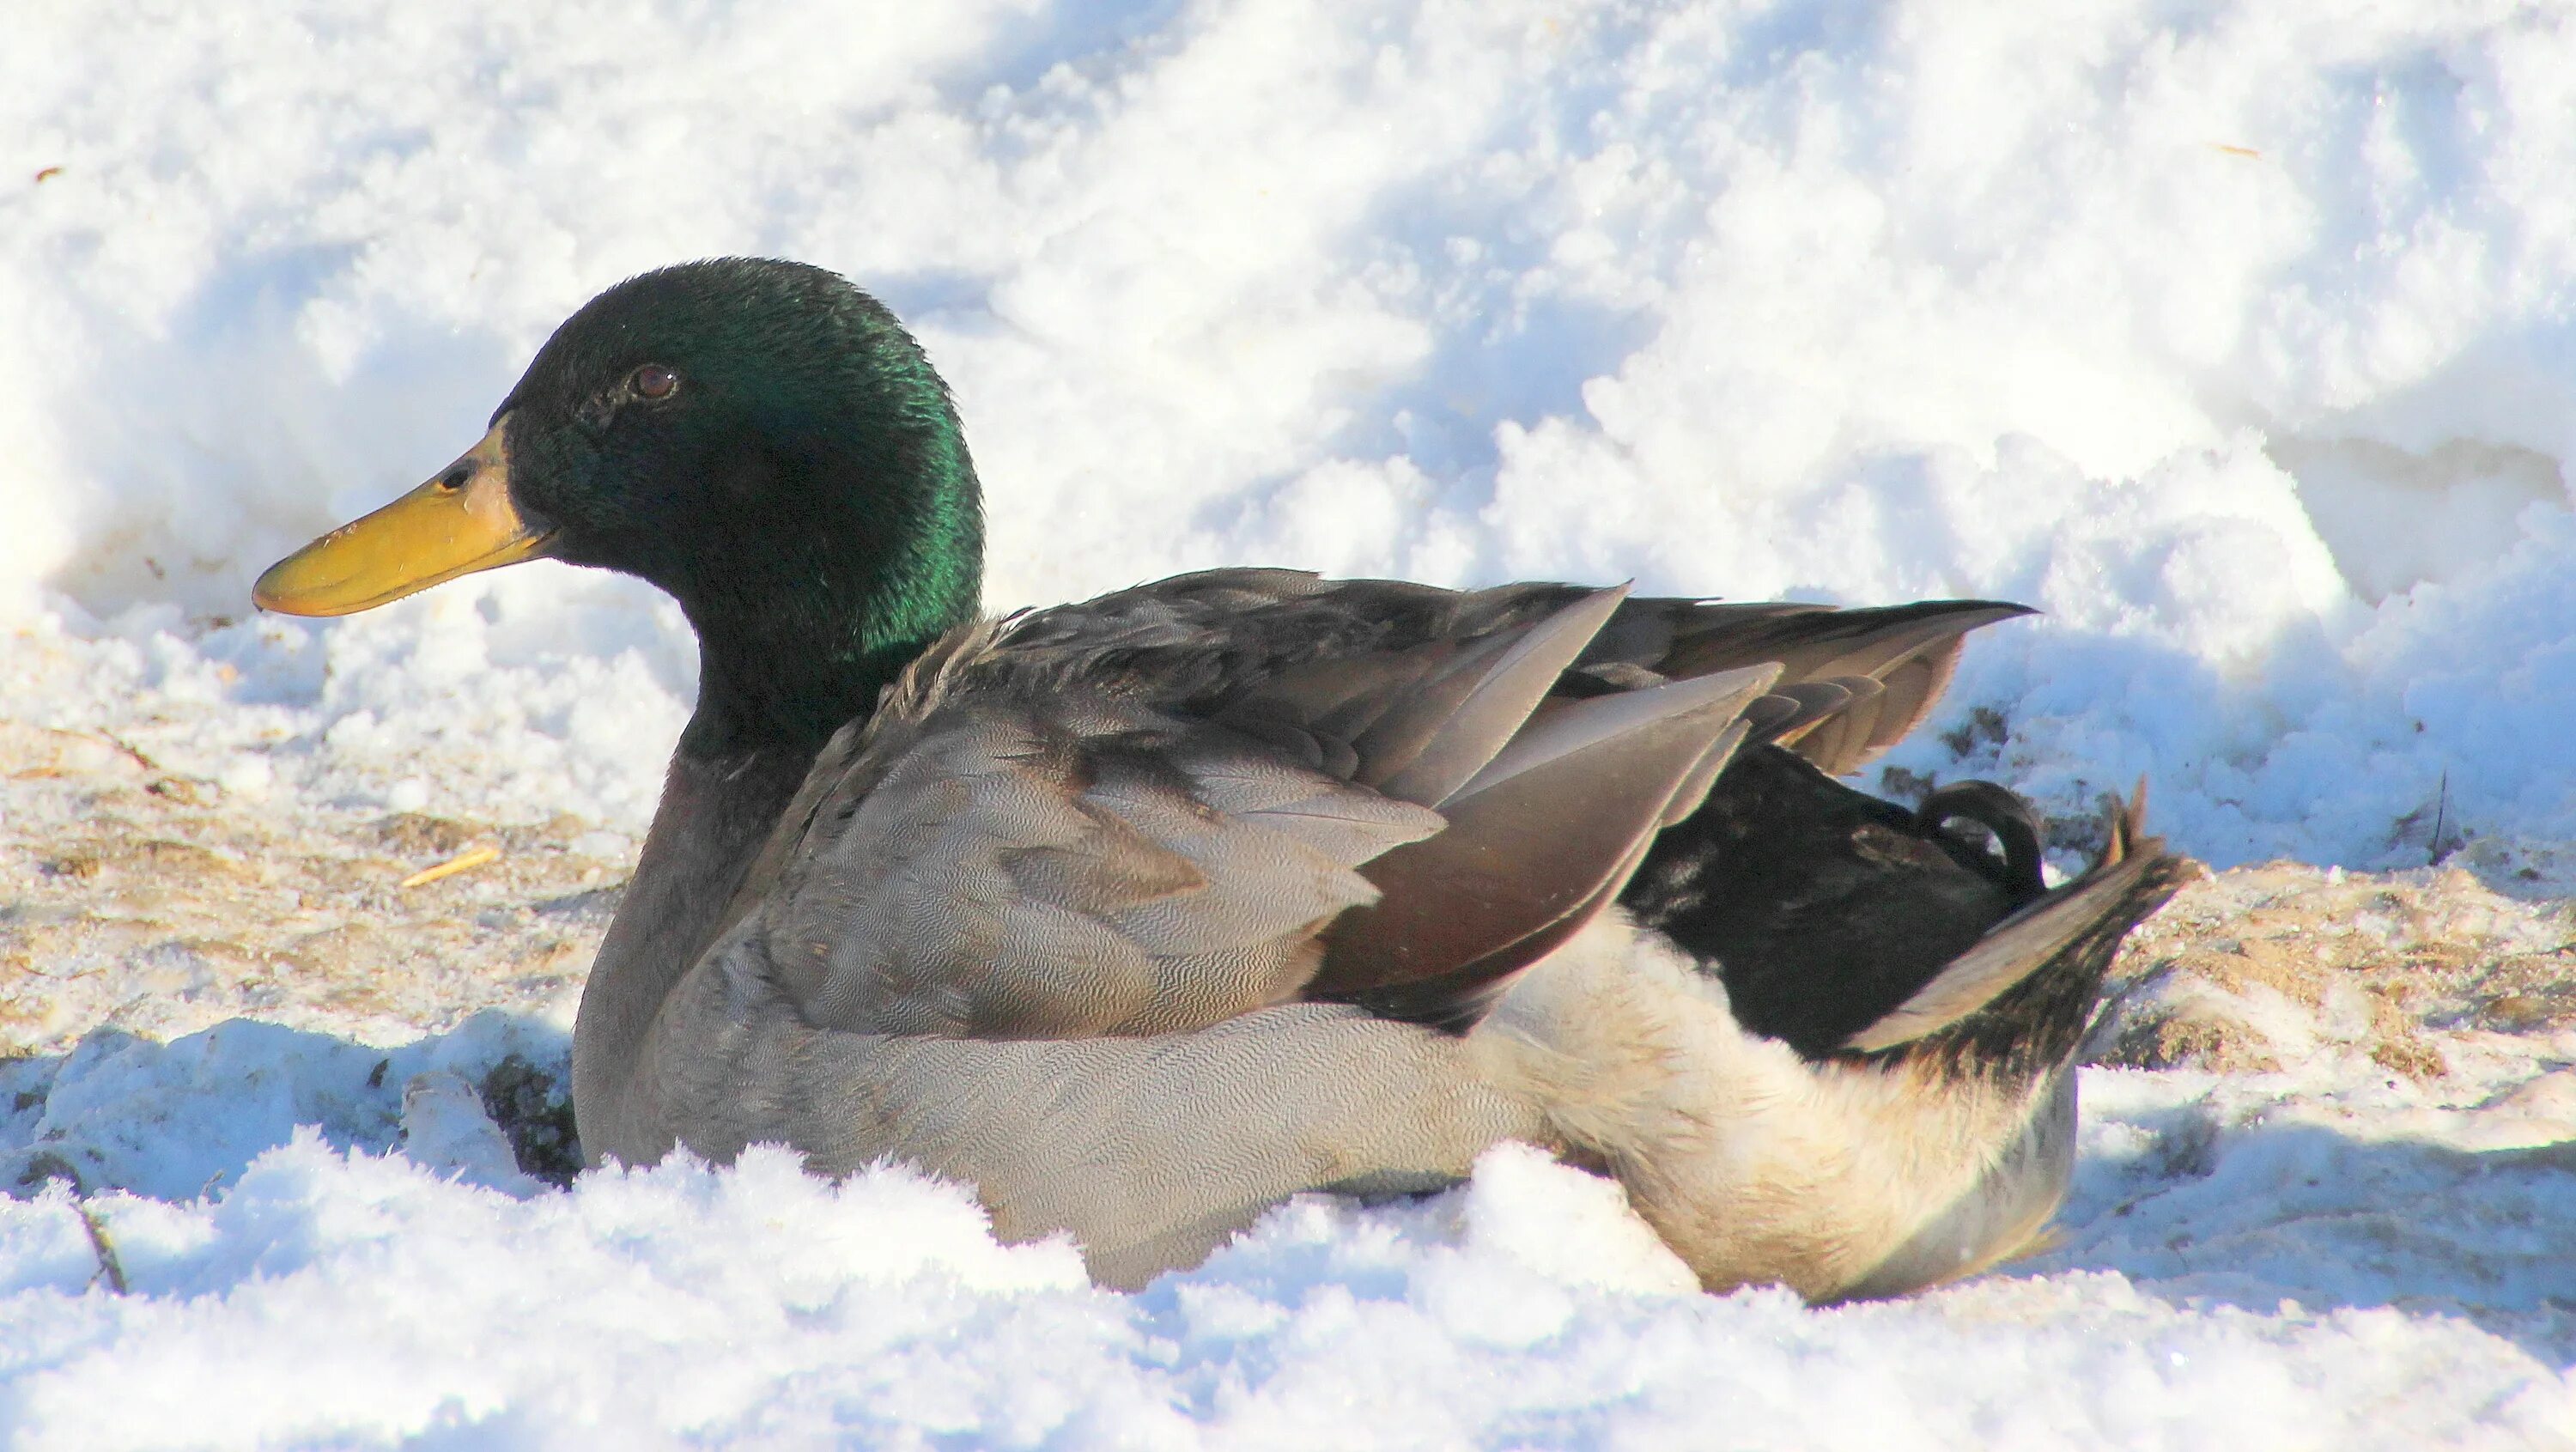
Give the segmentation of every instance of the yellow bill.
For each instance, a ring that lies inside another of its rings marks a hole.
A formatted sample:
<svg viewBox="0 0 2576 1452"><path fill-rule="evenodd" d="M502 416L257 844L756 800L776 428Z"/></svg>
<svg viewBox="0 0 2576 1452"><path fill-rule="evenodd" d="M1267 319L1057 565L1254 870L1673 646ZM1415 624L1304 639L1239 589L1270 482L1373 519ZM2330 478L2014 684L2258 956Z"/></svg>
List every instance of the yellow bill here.
<svg viewBox="0 0 2576 1452"><path fill-rule="evenodd" d="M397 500L312 542L264 572L253 587L253 599L264 609L305 616L338 616L370 609L463 575L541 557L550 536L527 525L509 499L504 419L450 468Z"/></svg>

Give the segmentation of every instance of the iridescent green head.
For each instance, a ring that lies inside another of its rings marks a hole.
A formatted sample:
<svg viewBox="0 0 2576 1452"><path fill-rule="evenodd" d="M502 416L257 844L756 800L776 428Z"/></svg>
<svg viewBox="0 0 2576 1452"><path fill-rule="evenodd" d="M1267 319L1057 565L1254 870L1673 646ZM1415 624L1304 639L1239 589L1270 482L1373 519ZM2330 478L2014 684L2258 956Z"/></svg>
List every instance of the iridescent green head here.
<svg viewBox="0 0 2576 1452"><path fill-rule="evenodd" d="M816 742L873 703L877 689L938 634L974 616L980 594L981 518L978 485L950 397L916 342L881 304L831 272L778 260L720 259L663 269L616 285L582 307L542 347L476 447L404 499L312 544L264 574L254 595L267 608L317 615L362 610L461 574L540 556L637 575L673 595L699 632L703 666L700 707L683 749L712 754L770 740Z"/></svg>

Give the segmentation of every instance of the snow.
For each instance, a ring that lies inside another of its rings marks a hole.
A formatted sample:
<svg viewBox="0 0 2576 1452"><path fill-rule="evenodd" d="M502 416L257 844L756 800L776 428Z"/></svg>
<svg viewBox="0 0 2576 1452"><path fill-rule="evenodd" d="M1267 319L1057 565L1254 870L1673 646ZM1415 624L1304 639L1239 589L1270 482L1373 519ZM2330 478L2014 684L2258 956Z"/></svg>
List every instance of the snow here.
<svg viewBox="0 0 2576 1452"><path fill-rule="evenodd" d="M784 1151L756 1150L723 1174L684 1159L519 1197L307 1129L248 1160L213 1201L102 1194L84 1202L113 1247L129 1292L107 1296L80 1206L60 1187L0 1207L0 1415L26 1445L90 1446L679 1443L1058 1446L1889 1445L1904 1447L2566 1445L2576 1398L2565 1376L2576 1232L2566 1155L2517 1180L2418 1139L2354 1139L2307 1124L2260 1123L2279 1095L2180 1076L2088 1071L2087 1166L2055 1264L1897 1304L1810 1311L1778 1290L1708 1298L1603 1182L1514 1145L1491 1151L1470 1186L1417 1205L1363 1209L1315 1196L1292 1202L1201 1268L1129 1298L1091 1289L1068 1246L995 1247L963 1193L892 1168L833 1185L804 1176ZM124 1046L122 1066L65 1065L65 1076L169 1084L174 1051ZM338 1052L318 1039L267 1056L285 1066ZM2209 1163L2195 1171L2171 1163L2177 1141Z"/></svg>
<svg viewBox="0 0 2576 1452"><path fill-rule="evenodd" d="M2010 740L1956 760L1930 735L1899 766L2002 774L2071 813L2145 772L2179 841L2219 864L2286 854L2363 866L2422 860L2401 822L2428 805L2499 854L2576 835L2567 751L2570 419L2576 419L2576 215L2556 181L2576 166L2576 14L2505 4L2088 4L2019 16L1830 7L1229 3L1131 9L974 3L903 21L804 5L752 12L592 0L556 6L231 7L143 24L131 6L48 7L13 31L0 175L20 176L0 245L0 425L16 446L0 530L0 600L47 638L136 644L142 681L277 709L282 740L232 740L297 792L469 791L399 763L462 742L494 799L637 827L692 685L680 622L641 590L549 568L460 585L376 620L205 632L269 558L431 472L465 444L551 324L598 287L650 264L728 250L800 255L866 280L916 324L958 390L993 499L995 606L1059 599L1194 565L1250 559L1461 582L1550 574L1740 596L2007 595L2050 615L1989 633L1955 699L2005 712Z"/></svg>
<svg viewBox="0 0 2576 1452"><path fill-rule="evenodd" d="M705 1442L1573 1445L1673 1443L2509 1445L2574 1439L2570 1039L2428 1020L2395 1082L2356 1036L2369 998L2241 983L2156 991L2264 1040L2270 1069L2088 1069L2085 1157L2058 1251L1911 1304L1808 1312L1775 1295L1691 1295L1594 1181L1502 1154L1466 1189L1415 1207L1290 1206L1205 1268L1124 1299L1084 1288L1061 1247L995 1248L952 1192L885 1171L833 1188L761 1158L727 1173L681 1164L554 1189L523 1177L477 1100L503 1059L560 1069L569 975L506 960L540 926L571 953L597 931L548 907L633 851L695 683L678 613L638 584L537 564L331 624L247 616L256 569L462 451L552 323L601 286L653 264L729 251L795 256L847 271L911 320L956 388L991 499L994 607L1067 598L1193 566L1253 561L1461 583L1554 576L1753 599L1997 595L2048 613L1981 633L1940 718L1889 765L2010 781L2068 819L2144 774L2161 830L2212 864L2456 865L2534 901L2576 890L2576 290L2576 10L2495 0L2088 0L2054 7L1387 0L851 7L602 0L200 6L106 0L13 13L0 68L0 680L0 833L18 848L98 829L216 833L239 931L356 932L397 895L346 896L362 825L416 812L511 830L512 896L462 877L414 910L449 968L379 955L400 991L307 993L187 914L117 898L144 868L110 850L97 903L34 868L1 910L0 1171L48 1154L81 1180L0 1202L0 1438L35 1445ZM2535 906L2509 949L2538 973L2568 927ZM117 1247L129 1293L107 1289L83 1210Z"/></svg>

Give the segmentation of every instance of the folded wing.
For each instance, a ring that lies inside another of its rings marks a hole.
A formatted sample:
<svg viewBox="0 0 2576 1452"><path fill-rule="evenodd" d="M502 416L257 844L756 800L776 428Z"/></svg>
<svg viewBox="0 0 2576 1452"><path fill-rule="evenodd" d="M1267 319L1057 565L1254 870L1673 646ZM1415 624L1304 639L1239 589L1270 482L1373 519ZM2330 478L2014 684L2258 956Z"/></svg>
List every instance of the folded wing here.
<svg viewBox="0 0 2576 1452"><path fill-rule="evenodd" d="M2015 608L1977 603L1865 613L1627 599L1625 591L1530 585L1464 594L1385 582L1328 582L1285 570L1194 575L959 634L932 650L866 724L827 748L743 891L783 984L816 1025L872 1033L1056 1039L1185 1031L1300 997L1352 1001L1389 1016L1463 1030L1509 982L1613 901L1663 828L1689 817L1747 739L1812 741L1839 729L1833 760L1858 760L1927 705L1967 629ZM1894 702L1855 727L1834 724L1868 702Z"/></svg>

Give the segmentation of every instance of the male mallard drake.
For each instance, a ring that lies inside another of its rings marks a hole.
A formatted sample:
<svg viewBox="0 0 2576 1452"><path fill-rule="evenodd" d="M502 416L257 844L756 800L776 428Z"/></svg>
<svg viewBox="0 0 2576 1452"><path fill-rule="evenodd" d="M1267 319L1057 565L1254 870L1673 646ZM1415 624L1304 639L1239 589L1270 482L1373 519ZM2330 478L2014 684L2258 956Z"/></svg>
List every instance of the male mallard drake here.
<svg viewBox="0 0 2576 1452"><path fill-rule="evenodd" d="M2011 1254L2053 1210L2069 1171L2073 1048L2118 939L2171 892L2181 868L2119 812L2103 865L2055 893L2042 890L2033 817L2002 789L1968 783L1910 813L1833 783L1910 730L1940 692L1967 630L2022 611L1981 601L1852 610L1628 598L1626 592L1534 583L1468 592L1259 569L1209 571L980 624L980 492L945 385L888 310L835 275L793 263L723 259L639 276L587 303L546 342L477 445L417 491L281 561L255 587L262 606L311 615L356 612L468 572L541 556L640 575L677 599L700 637L702 684L636 872L588 982L576 1028L573 1103L589 1156L646 1163L680 1144L722 1161L754 1141L785 1141L834 1174L890 1156L974 1185L1006 1238L1071 1231L1102 1280L1127 1285L1197 1258L1268 1205L1304 1189L1398 1192L1451 1181L1498 1139L1524 1138L1611 1173L1711 1287L1779 1280L1814 1298L1901 1292ZM1995 834L2001 858L1946 830L1962 818Z"/></svg>

